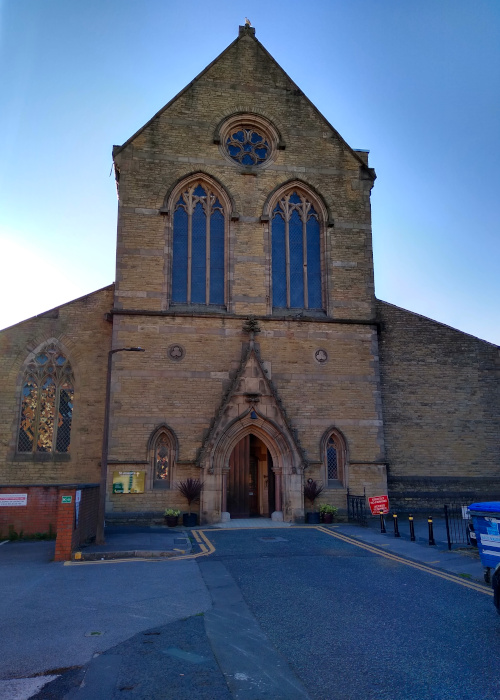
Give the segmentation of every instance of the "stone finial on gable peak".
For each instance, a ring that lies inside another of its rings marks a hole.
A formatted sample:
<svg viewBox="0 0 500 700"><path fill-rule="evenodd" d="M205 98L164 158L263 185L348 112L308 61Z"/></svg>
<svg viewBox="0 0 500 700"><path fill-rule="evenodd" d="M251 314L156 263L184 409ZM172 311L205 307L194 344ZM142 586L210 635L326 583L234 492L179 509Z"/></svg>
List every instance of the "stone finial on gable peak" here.
<svg viewBox="0 0 500 700"><path fill-rule="evenodd" d="M245 17L245 25L240 25L239 28L239 36L240 38L247 35L254 36L255 36L255 27L252 27L249 19Z"/></svg>
<svg viewBox="0 0 500 700"><path fill-rule="evenodd" d="M247 318L243 324L242 328L243 332L249 335L252 339L255 333L259 333L261 330L256 317L251 315Z"/></svg>

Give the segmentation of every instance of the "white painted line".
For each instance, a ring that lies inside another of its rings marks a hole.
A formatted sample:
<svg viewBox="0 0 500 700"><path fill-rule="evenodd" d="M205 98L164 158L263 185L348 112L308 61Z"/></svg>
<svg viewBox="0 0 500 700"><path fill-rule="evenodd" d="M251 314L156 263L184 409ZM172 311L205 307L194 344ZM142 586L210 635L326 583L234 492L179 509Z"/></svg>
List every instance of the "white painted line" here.
<svg viewBox="0 0 500 700"><path fill-rule="evenodd" d="M9 542L9 540L5 540L5 541L0 542L0 546Z"/></svg>
<svg viewBox="0 0 500 700"><path fill-rule="evenodd" d="M0 680L0 698L12 700L27 700L37 693L48 683L59 677L58 675L49 675L45 676L40 676L32 678L5 680Z"/></svg>

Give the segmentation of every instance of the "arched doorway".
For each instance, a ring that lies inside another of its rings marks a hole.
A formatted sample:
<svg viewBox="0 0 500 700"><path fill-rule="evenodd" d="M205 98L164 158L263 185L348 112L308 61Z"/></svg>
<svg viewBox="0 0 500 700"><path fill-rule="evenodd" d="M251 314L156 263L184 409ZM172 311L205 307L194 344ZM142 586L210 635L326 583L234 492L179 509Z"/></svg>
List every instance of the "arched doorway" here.
<svg viewBox="0 0 500 700"><path fill-rule="evenodd" d="M244 436L236 445L230 455L226 486L227 511L232 519L255 517L269 517L276 509L276 483L271 454L262 439L251 433Z"/></svg>

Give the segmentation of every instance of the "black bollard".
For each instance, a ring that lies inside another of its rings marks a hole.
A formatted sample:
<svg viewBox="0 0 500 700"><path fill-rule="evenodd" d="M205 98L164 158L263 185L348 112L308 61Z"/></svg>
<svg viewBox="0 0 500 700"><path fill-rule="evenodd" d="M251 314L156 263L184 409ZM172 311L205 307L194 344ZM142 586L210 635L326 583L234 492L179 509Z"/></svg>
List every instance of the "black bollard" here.
<svg viewBox="0 0 500 700"><path fill-rule="evenodd" d="M400 537L399 529L398 524L398 518L397 514L393 514L394 532L394 537Z"/></svg>
<svg viewBox="0 0 500 700"><path fill-rule="evenodd" d="M432 517L429 516L428 520L429 534L429 546L436 545L434 538L433 531L433 522Z"/></svg>
<svg viewBox="0 0 500 700"><path fill-rule="evenodd" d="M385 521L384 519L383 512L381 509L380 514L380 522L381 534L386 533Z"/></svg>
<svg viewBox="0 0 500 700"><path fill-rule="evenodd" d="M410 513L409 517L410 535L410 539L412 542L416 541L414 527L414 520L412 515Z"/></svg>

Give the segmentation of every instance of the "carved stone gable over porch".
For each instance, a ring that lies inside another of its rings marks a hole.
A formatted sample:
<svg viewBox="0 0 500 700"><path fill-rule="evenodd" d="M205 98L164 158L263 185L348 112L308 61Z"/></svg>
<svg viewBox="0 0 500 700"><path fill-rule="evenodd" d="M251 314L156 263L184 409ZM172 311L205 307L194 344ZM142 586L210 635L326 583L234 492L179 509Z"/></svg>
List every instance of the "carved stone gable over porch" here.
<svg viewBox="0 0 500 700"><path fill-rule="evenodd" d="M253 330L245 329L250 332L251 340L244 348L240 367L212 423L199 455L198 465L209 474L229 470L229 458L234 447L244 435L253 434L261 438L268 448L272 456L275 471L300 475L307 466L307 460L295 430L292 427L276 390L260 357L258 346L253 341Z"/></svg>

